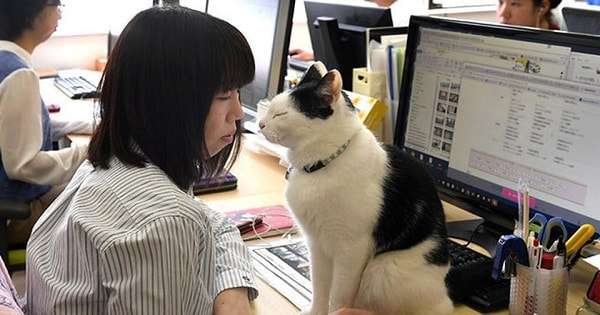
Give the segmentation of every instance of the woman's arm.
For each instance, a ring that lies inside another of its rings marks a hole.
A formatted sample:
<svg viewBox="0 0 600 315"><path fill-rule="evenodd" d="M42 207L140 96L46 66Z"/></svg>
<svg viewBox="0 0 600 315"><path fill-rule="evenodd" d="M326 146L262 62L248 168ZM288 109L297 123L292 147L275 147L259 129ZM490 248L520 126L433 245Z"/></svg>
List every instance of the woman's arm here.
<svg viewBox="0 0 600 315"><path fill-rule="evenodd" d="M213 312L214 315L225 315L229 314L244 315L250 315L250 306L248 296L248 288L233 288L231 289L227 289L218 294L215 300Z"/></svg>
<svg viewBox="0 0 600 315"><path fill-rule="evenodd" d="M217 292L221 292L227 289L236 288L247 288L247 292L246 299L254 299L258 294L256 286L250 253L242 240L239 232L235 225L221 213L211 211L209 215L215 236L216 256L217 273L216 277L217 285Z"/></svg>
<svg viewBox="0 0 600 315"><path fill-rule="evenodd" d="M81 147L74 147L56 151L40 151L43 137L41 110L41 101L39 91L39 81L35 73L29 69L23 69L14 72L0 84L0 148L2 148L2 163L9 178L35 184L46 185L55 185L68 182L86 156L87 146Z"/></svg>

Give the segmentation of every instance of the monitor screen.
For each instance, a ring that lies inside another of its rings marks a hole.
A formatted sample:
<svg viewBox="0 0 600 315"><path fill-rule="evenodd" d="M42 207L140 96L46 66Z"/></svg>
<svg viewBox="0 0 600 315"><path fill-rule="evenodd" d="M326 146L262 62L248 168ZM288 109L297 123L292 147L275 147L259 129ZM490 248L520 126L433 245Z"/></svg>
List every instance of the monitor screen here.
<svg viewBox="0 0 600 315"><path fill-rule="evenodd" d="M568 7L563 7L562 13L566 27L569 32L574 32L590 34L596 35L600 35L600 9L587 9Z"/></svg>
<svg viewBox="0 0 600 315"><path fill-rule="evenodd" d="M425 17L412 17L410 26L395 143L424 163L433 176L441 192L477 205L476 209L511 218L517 217L516 191L519 179L527 183L530 189L532 210L552 216L559 216L574 225L590 223L600 228L600 123L600 41L590 36Z"/></svg>
<svg viewBox="0 0 600 315"><path fill-rule="evenodd" d="M257 104L263 98L272 98L278 93L283 91L283 86L286 70L288 48L291 31L294 1L286 0L208 0L207 13L231 23L243 33L251 47L255 60L256 69L254 81L241 90L241 100L247 112L255 117Z"/></svg>

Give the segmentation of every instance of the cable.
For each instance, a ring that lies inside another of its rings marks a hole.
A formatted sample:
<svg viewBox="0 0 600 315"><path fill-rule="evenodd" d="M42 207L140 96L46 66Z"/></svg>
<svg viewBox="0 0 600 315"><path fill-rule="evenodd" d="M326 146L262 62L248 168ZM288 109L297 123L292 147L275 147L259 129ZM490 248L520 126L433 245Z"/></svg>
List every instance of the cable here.
<svg viewBox="0 0 600 315"><path fill-rule="evenodd" d="M471 244L473 239L475 235L482 226L483 228L484 222L480 222L482 223L478 224L471 234L471 235L466 244L465 244L461 246L467 247Z"/></svg>

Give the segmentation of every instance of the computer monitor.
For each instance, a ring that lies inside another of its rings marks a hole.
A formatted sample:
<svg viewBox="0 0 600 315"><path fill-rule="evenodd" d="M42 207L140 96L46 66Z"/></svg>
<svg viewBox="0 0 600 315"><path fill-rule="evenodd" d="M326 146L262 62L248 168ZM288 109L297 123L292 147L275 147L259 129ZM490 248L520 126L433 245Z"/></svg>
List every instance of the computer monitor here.
<svg viewBox="0 0 600 315"><path fill-rule="evenodd" d="M367 62L366 57L366 28L375 27L392 26L392 18L390 9L370 6L364 6L309 0L304 1L312 47L314 52L315 60L322 61L328 69L338 69L341 73L345 90L352 90L352 68L365 67Z"/></svg>
<svg viewBox="0 0 600 315"><path fill-rule="evenodd" d="M241 90L241 99L246 115L245 120L252 120L256 117L257 105L260 100L266 98L270 99L283 90L284 81L287 68L287 54L291 32L294 4L295 0L209 0L207 7L207 13L231 23L241 31L249 42L255 59L256 69L254 81Z"/></svg>
<svg viewBox="0 0 600 315"><path fill-rule="evenodd" d="M600 40L592 36L427 17L413 17L410 23L397 123L395 144L424 163L432 176L443 199L481 216L485 221L475 230L476 225L448 224L449 235L468 239L472 237L488 250L494 250L499 234L511 234L517 214L516 192L519 179L527 182L531 192L531 211L563 218L571 230L582 223L590 223L600 229L600 98Z"/></svg>
<svg viewBox="0 0 600 315"><path fill-rule="evenodd" d="M563 17L568 31L571 32L583 33L596 35L600 35L600 8L596 9L588 9L568 7L563 7L562 12Z"/></svg>

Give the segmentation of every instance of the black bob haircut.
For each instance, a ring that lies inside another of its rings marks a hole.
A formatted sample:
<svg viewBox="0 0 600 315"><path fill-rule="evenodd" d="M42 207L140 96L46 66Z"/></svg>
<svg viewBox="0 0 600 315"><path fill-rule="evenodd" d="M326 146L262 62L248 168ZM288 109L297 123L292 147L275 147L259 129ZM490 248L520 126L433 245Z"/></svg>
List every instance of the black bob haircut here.
<svg viewBox="0 0 600 315"><path fill-rule="evenodd" d="M110 56L100 84L100 112L101 120L90 142L88 158L95 167L108 168L113 155L125 164L141 167L150 162L162 169L180 189L188 190L194 182L203 177L213 177L231 166L237 156L240 145L240 121L236 122L238 127L234 142L212 157L208 157L204 134L204 128L213 98L218 93L240 88L254 80L255 66L251 48L242 34L229 23L201 12L178 6L157 6L141 12L132 19L121 34Z"/></svg>
<svg viewBox="0 0 600 315"><path fill-rule="evenodd" d="M36 17L41 14L48 2L47 0L0 0L0 40L4 40L13 41L17 39L22 35L24 31L31 28Z"/></svg>

